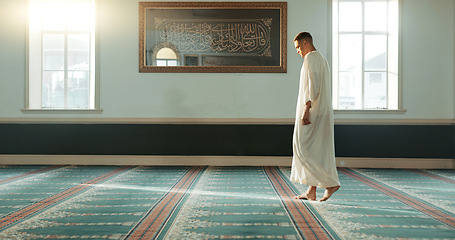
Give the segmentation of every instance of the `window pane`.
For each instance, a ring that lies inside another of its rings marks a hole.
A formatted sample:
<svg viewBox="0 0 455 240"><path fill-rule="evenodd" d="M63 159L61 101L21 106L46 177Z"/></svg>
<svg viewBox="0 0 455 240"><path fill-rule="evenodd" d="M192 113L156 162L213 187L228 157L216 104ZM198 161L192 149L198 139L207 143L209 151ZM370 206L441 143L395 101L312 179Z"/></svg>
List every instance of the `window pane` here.
<svg viewBox="0 0 455 240"><path fill-rule="evenodd" d="M45 108L64 108L64 71L43 71L42 94L42 106Z"/></svg>
<svg viewBox="0 0 455 240"><path fill-rule="evenodd" d="M366 2L365 5L365 31L387 31L387 2Z"/></svg>
<svg viewBox="0 0 455 240"><path fill-rule="evenodd" d="M64 70L64 34L43 34L43 70Z"/></svg>
<svg viewBox="0 0 455 240"><path fill-rule="evenodd" d="M68 34L68 70L89 70L89 60L90 34Z"/></svg>
<svg viewBox="0 0 455 240"><path fill-rule="evenodd" d="M385 72L367 72L364 77L365 81L364 87L365 91L364 108L370 109L385 108L387 107L387 81Z"/></svg>
<svg viewBox="0 0 455 240"><path fill-rule="evenodd" d="M167 66L177 66L177 60L167 60L168 64Z"/></svg>
<svg viewBox="0 0 455 240"><path fill-rule="evenodd" d="M65 28L65 14L66 16L65 7L65 3L61 1L54 1L48 0L43 3L42 8L43 10L42 15L43 17L42 22L43 20L42 25L43 30L64 30Z"/></svg>
<svg viewBox="0 0 455 240"><path fill-rule="evenodd" d="M365 71L385 71L387 64L387 37L384 35L365 35Z"/></svg>
<svg viewBox="0 0 455 240"><path fill-rule="evenodd" d="M350 34L348 35L340 35L339 48L339 60L340 66L339 71L360 71L362 67L362 36L359 34Z"/></svg>
<svg viewBox="0 0 455 240"><path fill-rule="evenodd" d="M398 0L389 0L389 4L388 21L388 28L389 34L398 35L399 18L398 9L399 8L398 4Z"/></svg>
<svg viewBox="0 0 455 240"><path fill-rule="evenodd" d="M157 66L167 66L167 61L165 60L157 60Z"/></svg>
<svg viewBox="0 0 455 240"><path fill-rule="evenodd" d="M394 73L398 73L398 37L399 36L390 34L389 36L388 43L388 54L387 52L388 58L388 71Z"/></svg>
<svg viewBox="0 0 455 240"><path fill-rule="evenodd" d="M362 6L360 2L341 2L339 5L339 31L343 32L344 31L362 31Z"/></svg>
<svg viewBox="0 0 455 240"><path fill-rule="evenodd" d="M398 109L399 106L398 105L399 100L398 93L399 86L398 83L398 75L390 73L388 75L388 109Z"/></svg>
<svg viewBox="0 0 455 240"><path fill-rule="evenodd" d="M70 9L70 11L68 11L68 29L71 30L83 30L87 31L90 30L91 12L90 13L91 8L89 0L78 0L80 1L73 2L69 2L68 5L68 9Z"/></svg>
<svg viewBox="0 0 455 240"><path fill-rule="evenodd" d="M89 108L89 71L69 71L68 74L68 108Z"/></svg>
<svg viewBox="0 0 455 240"><path fill-rule="evenodd" d="M361 76L359 73L349 72L342 72L339 76L339 100L338 105L339 109L360 109L361 107L362 90L361 81Z"/></svg>

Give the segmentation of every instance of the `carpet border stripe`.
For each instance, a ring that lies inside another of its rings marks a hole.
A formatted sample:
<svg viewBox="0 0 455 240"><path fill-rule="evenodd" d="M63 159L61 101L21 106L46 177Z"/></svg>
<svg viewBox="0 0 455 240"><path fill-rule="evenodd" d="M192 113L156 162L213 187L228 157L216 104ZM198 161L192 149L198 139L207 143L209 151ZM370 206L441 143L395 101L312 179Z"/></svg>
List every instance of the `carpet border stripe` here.
<svg viewBox="0 0 455 240"><path fill-rule="evenodd" d="M49 197L27 206L17 211L11 213L1 218L0 219L0 229L3 229L9 226L25 219L45 209L57 204L90 187L94 184L96 184L107 179L131 169L131 166L124 166L105 174L81 184Z"/></svg>
<svg viewBox="0 0 455 240"><path fill-rule="evenodd" d="M315 207L312 206L311 201L307 202L302 200L300 200L306 207L315 217L320 223L320 225L324 227L327 232L327 234L331 236L332 239L342 239L338 234L318 211ZM289 178L280 168L281 167L276 167L278 174L280 175L287 185L293 192L294 196L299 195L297 188L289 181L288 182Z"/></svg>
<svg viewBox="0 0 455 240"><path fill-rule="evenodd" d="M56 166L51 166L43 168L26 173L15 176L8 178L0 180L0 185L3 184L9 183L17 180L26 178L37 174L49 171L62 167L62 165L54 165Z"/></svg>
<svg viewBox="0 0 455 240"><path fill-rule="evenodd" d="M455 229L455 217L436 207L432 206L427 202L422 201L405 194L400 191L361 174L350 169L343 168L339 168L339 171L350 177L355 179L385 194L396 199L413 208L452 228Z"/></svg>
<svg viewBox="0 0 455 240"><path fill-rule="evenodd" d="M455 180L454 180L437 175L432 173L416 169L411 169L413 170L408 170L410 171L424 176L432 178L438 180L453 184L455 184Z"/></svg>
<svg viewBox="0 0 455 240"><path fill-rule="evenodd" d="M123 239L154 239L158 236L165 225L189 190L197 178L206 168L206 166L196 166L187 171L180 179L148 212L132 229Z"/></svg>
<svg viewBox="0 0 455 240"><path fill-rule="evenodd" d="M296 195L279 172L276 167L262 167L265 173L284 206L289 215L297 228L300 235L303 239L335 239L332 235L308 207L304 201L292 198Z"/></svg>

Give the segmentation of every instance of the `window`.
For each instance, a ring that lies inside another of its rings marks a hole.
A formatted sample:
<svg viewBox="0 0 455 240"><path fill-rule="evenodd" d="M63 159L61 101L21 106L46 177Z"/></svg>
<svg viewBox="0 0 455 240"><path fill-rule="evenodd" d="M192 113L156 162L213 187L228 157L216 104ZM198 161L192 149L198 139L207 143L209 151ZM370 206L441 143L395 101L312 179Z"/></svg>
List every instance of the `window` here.
<svg viewBox="0 0 455 240"><path fill-rule="evenodd" d="M175 52L171 49L169 48L163 48L159 50L156 56L156 66L178 66L177 56Z"/></svg>
<svg viewBox="0 0 455 240"><path fill-rule="evenodd" d="M95 109L95 0L29 0L29 17L28 54L28 109Z"/></svg>
<svg viewBox="0 0 455 240"><path fill-rule="evenodd" d="M356 109L360 110L379 109L388 109L395 110L399 109L399 88L398 45L399 7L398 0L332 0L332 23L333 99L334 109Z"/></svg>

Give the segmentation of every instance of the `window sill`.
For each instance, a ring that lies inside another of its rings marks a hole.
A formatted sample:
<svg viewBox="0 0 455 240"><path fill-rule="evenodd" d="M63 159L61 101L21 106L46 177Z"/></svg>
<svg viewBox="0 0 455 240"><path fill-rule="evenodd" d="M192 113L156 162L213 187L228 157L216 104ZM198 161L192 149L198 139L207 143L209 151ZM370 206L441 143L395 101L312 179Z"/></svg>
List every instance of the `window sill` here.
<svg viewBox="0 0 455 240"><path fill-rule="evenodd" d="M405 109L397 109L393 110L389 109L357 109L359 110L353 109L334 109L334 113L337 114L403 114L408 111Z"/></svg>
<svg viewBox="0 0 455 240"><path fill-rule="evenodd" d="M77 113L84 114L99 114L103 112L103 109L98 109L100 108L94 109L31 109L25 108L20 110L24 113L48 113L67 114Z"/></svg>

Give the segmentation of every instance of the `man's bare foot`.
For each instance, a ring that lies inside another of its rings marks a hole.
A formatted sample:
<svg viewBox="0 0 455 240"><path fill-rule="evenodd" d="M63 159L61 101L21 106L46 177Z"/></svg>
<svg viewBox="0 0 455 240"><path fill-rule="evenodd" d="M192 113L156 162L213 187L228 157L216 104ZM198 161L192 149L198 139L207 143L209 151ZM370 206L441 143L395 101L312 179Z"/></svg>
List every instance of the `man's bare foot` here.
<svg viewBox="0 0 455 240"><path fill-rule="evenodd" d="M296 199L300 199L314 201L316 200L316 186L309 186L306 193L293 197Z"/></svg>
<svg viewBox="0 0 455 240"><path fill-rule="evenodd" d="M327 189L325 190L323 198L320 199L319 202L325 201L329 199L332 195L335 192L341 187L339 186L336 186L332 187L325 188Z"/></svg>

